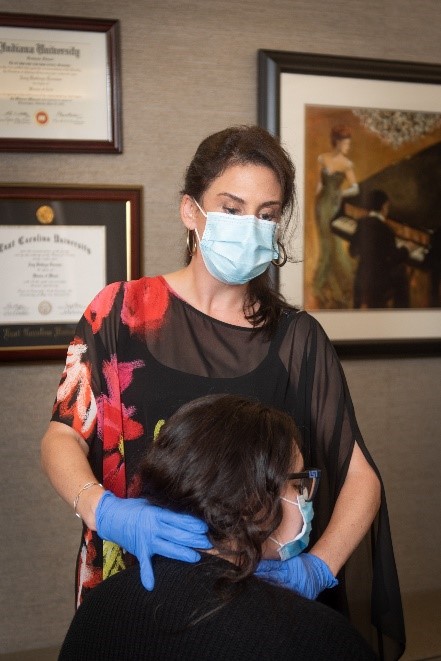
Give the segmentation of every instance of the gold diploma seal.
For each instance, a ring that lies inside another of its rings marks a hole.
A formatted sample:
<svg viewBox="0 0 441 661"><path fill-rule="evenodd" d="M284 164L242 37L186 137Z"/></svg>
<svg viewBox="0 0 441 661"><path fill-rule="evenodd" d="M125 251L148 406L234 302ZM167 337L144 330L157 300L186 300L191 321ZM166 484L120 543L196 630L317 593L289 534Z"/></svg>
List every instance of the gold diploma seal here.
<svg viewBox="0 0 441 661"><path fill-rule="evenodd" d="M39 207L36 212L36 216L38 220L41 224L49 224L53 222L55 215L53 210L50 206L44 205Z"/></svg>

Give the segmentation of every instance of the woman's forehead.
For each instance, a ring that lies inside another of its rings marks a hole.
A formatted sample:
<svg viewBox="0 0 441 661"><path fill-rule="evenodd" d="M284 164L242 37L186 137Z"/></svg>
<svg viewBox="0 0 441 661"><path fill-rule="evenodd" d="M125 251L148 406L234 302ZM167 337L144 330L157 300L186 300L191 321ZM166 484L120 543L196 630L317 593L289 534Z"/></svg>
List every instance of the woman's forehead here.
<svg viewBox="0 0 441 661"><path fill-rule="evenodd" d="M282 189L279 181L274 171L268 167L262 165L248 164L235 164L228 167L215 179L211 183L205 192L205 195L213 195L218 196L224 194L228 194L246 202L251 198L258 197L267 202L282 202Z"/></svg>

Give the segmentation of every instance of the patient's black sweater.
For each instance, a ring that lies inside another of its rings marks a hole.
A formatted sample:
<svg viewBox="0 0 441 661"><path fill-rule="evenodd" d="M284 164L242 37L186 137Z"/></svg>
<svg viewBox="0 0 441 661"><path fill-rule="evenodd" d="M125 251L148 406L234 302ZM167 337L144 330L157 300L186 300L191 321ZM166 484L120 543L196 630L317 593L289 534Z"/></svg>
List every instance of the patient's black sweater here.
<svg viewBox="0 0 441 661"><path fill-rule="evenodd" d="M159 557L154 558L155 586L152 592L145 590L140 581L139 567L132 567L106 580L91 591L77 612L67 634L58 661L137 661L141 660L168 661L267 661L372 661L377 658L366 642L342 615L320 603L304 599L293 592L252 577L244 582L243 588L227 604L220 599L215 589L216 580L230 564L213 556L204 554L200 563L190 564Z"/></svg>

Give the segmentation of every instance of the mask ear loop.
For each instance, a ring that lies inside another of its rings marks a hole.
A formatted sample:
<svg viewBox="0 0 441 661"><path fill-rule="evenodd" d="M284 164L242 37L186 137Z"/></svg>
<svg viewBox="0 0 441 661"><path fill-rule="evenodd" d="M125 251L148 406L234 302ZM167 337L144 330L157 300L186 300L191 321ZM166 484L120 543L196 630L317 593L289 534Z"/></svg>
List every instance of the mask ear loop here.
<svg viewBox="0 0 441 661"><path fill-rule="evenodd" d="M192 198L194 202L198 208L205 218L207 218L207 214L201 207L195 198Z"/></svg>
<svg viewBox="0 0 441 661"><path fill-rule="evenodd" d="M272 260L271 263L275 266L279 268L283 267L285 264L287 260L287 254L285 249L282 243L278 240L277 245L279 249L279 258L276 262L276 260ZM280 260L280 254L283 253L283 256Z"/></svg>
<svg viewBox="0 0 441 661"><path fill-rule="evenodd" d="M280 550L281 549L288 544L289 544L295 541L302 537L305 531L307 524L304 516L302 515L303 522L302 527L300 531L294 539L288 542L284 543L279 542L276 537L269 536L268 539L269 539L279 546ZM301 507L298 500L299 496L297 497L297 501L294 501L282 496L281 495L281 500L285 501L298 507L301 512Z"/></svg>

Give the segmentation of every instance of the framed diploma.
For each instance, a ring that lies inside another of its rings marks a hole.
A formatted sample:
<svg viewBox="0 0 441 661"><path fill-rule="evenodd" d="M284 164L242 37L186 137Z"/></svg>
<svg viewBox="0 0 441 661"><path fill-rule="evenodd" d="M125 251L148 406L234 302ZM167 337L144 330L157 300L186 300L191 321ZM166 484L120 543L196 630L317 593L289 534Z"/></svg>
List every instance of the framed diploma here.
<svg viewBox="0 0 441 661"><path fill-rule="evenodd" d="M97 152L118 153L122 152L120 91L119 22L115 20L0 13L0 151L53 152Z"/></svg>
<svg viewBox="0 0 441 661"><path fill-rule="evenodd" d="M76 325L86 307L97 293L108 283L137 278L140 272L141 187L90 187L34 185L0 185L0 272L2 276L2 286L0 290L0 360L22 360L64 357L67 345L73 337Z"/></svg>

